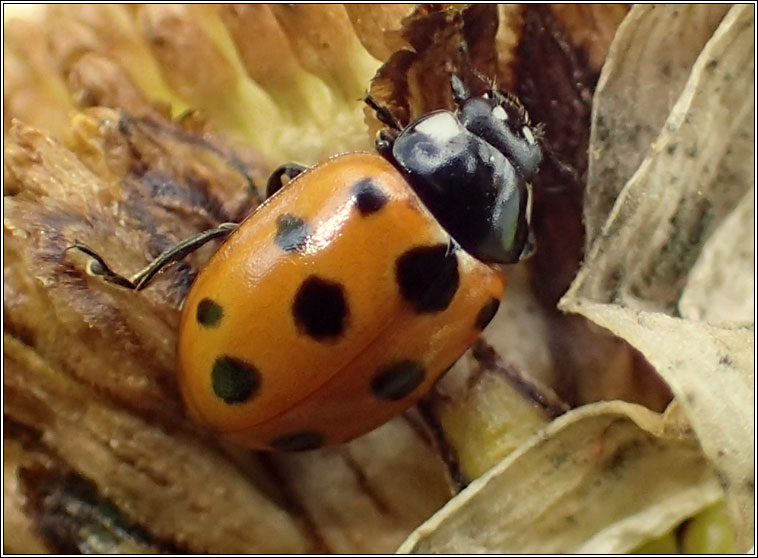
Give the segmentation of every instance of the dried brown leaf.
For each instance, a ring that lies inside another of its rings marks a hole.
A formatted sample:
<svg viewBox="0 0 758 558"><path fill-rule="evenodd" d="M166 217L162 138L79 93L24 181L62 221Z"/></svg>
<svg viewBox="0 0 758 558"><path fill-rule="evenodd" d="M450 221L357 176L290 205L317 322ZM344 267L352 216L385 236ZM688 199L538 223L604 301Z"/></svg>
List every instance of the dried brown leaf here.
<svg viewBox="0 0 758 558"><path fill-rule="evenodd" d="M4 339L4 376L6 399L6 412L28 428L39 432L42 443L55 449L56 454L80 474L91 480L134 522L148 527L153 534L196 552L234 552L240 548L256 549L260 552L304 552L311 543L284 510L266 498L243 473L227 461L222 454L191 433L174 429L167 431L158 424L147 422L119 407L50 365L26 345L7 335Z"/></svg>

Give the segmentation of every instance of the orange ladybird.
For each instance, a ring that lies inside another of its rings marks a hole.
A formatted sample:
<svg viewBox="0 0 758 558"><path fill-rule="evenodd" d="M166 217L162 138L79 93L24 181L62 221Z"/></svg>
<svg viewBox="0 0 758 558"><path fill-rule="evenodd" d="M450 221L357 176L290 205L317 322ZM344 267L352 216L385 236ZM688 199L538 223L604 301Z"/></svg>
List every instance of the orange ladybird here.
<svg viewBox="0 0 758 558"><path fill-rule="evenodd" d="M459 109L429 113L404 128L370 98L366 99L388 128L379 133L376 152L339 155L309 170L292 164L281 167L269 181L270 198L238 226L226 225L189 241L162 256L131 280L113 273L96 253L79 242L74 246L95 258L94 272L119 285L137 289L144 287L160 268L215 236L230 235L196 277L183 306L177 351L180 386L189 411L196 420L225 437L252 448L285 451L311 449L350 440L401 413L430 390L437 379L465 352L496 313L506 282L498 264L517 262L531 250L528 221L531 180L543 156L521 105L511 97L494 90L473 98L455 75L451 84ZM281 175L296 175L280 190Z"/></svg>

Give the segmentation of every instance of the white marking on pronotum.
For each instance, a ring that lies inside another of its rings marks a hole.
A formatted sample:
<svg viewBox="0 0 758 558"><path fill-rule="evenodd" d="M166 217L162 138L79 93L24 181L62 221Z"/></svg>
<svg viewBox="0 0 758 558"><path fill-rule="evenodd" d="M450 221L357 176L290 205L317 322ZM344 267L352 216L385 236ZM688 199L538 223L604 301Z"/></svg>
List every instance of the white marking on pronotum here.
<svg viewBox="0 0 758 558"><path fill-rule="evenodd" d="M508 116L506 111L504 110L502 106L498 105L492 109L492 113L493 117L503 121L507 121L508 120Z"/></svg>
<svg viewBox="0 0 758 558"><path fill-rule="evenodd" d="M537 142L536 141L533 134L529 128L525 126L525 127L522 128L522 132L525 138L529 144L533 145Z"/></svg>
<svg viewBox="0 0 758 558"><path fill-rule="evenodd" d="M460 127L458 122L454 116L448 112L441 112L425 119L416 126L416 130L426 135L441 141L446 141L451 139L460 134Z"/></svg>

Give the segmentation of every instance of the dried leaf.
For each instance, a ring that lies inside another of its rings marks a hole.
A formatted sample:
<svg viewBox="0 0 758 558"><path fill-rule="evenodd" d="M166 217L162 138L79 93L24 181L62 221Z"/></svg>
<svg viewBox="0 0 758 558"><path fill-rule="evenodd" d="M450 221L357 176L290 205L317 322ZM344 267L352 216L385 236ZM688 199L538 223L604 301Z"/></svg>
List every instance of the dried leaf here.
<svg viewBox="0 0 758 558"><path fill-rule="evenodd" d="M232 552L240 548L257 549L261 552L304 552L310 543L294 521L250 482L248 477L195 435L175 429L168 431L114 406L85 386L53 368L25 345L6 334L4 341L4 376L7 412L31 429L40 433L42 444L54 447L57 455L85 477L93 480L99 488L136 523L147 526L154 535L170 540L192 552Z"/></svg>

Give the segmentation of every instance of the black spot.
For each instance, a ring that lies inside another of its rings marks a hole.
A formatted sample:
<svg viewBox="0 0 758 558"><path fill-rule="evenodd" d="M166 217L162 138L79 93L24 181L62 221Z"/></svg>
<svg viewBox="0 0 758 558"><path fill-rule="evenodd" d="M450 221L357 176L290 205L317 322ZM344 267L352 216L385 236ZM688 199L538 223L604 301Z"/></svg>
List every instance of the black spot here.
<svg viewBox="0 0 758 558"><path fill-rule="evenodd" d="M309 234L309 230L307 225L301 218L288 214L283 214L276 218L277 231L275 235L275 241L278 246L287 252L298 252L303 250L306 246Z"/></svg>
<svg viewBox="0 0 758 558"><path fill-rule="evenodd" d="M214 363L211 375L213 389L215 394L229 404L243 403L250 399L257 391L260 385L260 375L255 367L237 358L226 356L217 357Z"/></svg>
<svg viewBox="0 0 758 558"><path fill-rule="evenodd" d="M477 315L475 327L480 330L484 330L497 313L500 303L498 299L493 298L486 302L482 307Z"/></svg>
<svg viewBox="0 0 758 558"><path fill-rule="evenodd" d="M396 278L402 295L414 308L419 313L432 313L444 310L449 306L459 286L458 260L454 250L449 244L437 244L437 245L417 247L406 252L397 259L396 266Z"/></svg>
<svg viewBox="0 0 758 558"><path fill-rule="evenodd" d="M420 363L409 360L404 360L380 369L374 377L371 383L371 389L374 395L380 399L395 401L401 400L415 390L423 381L425 377L425 367Z"/></svg>
<svg viewBox="0 0 758 558"><path fill-rule="evenodd" d="M314 275L305 280L296 293L292 309L296 325L309 336L318 341L333 340L342 334L345 327L348 315L348 308L342 286L338 283L320 278Z"/></svg>
<svg viewBox="0 0 758 558"><path fill-rule="evenodd" d="M298 433L282 436L273 440L270 444L271 448L278 451L303 451L316 449L320 447L324 444L324 436L316 431L306 431Z"/></svg>
<svg viewBox="0 0 758 558"><path fill-rule="evenodd" d="M364 217L380 210L385 206L388 200L386 195L382 191L378 185L370 178L364 178L355 184L353 188L355 195L356 205L359 211Z"/></svg>
<svg viewBox="0 0 758 558"><path fill-rule="evenodd" d="M212 327L218 325L218 324L223 316L223 311L221 306L214 301L208 298L204 298L199 303L196 310L196 316L197 322L206 327Z"/></svg>

